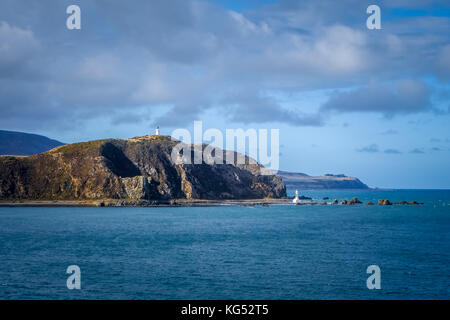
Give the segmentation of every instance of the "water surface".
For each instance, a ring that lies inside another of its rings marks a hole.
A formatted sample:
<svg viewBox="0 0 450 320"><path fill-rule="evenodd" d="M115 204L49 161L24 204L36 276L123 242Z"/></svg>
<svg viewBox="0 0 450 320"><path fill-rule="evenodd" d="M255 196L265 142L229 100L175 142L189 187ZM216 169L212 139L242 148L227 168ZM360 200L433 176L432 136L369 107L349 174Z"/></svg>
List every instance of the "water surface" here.
<svg viewBox="0 0 450 320"><path fill-rule="evenodd" d="M391 191L376 191L304 191L299 193L318 199L325 197L343 199L355 196L364 201L386 198L392 201L412 200L426 203L422 206L309 206L275 205L268 207L125 208L0 208L0 299L450 299L450 191L399 190ZM81 268L82 290L68 290L66 286L66 267L74 264ZM366 267L373 264L381 267L381 290L367 290L366 285Z"/></svg>

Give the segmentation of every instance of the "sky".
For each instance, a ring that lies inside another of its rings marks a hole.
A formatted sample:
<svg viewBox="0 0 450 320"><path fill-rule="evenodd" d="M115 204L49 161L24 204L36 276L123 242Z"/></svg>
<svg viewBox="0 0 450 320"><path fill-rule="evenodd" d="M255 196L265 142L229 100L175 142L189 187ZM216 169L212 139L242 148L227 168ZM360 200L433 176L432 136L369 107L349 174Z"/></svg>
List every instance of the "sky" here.
<svg viewBox="0 0 450 320"><path fill-rule="evenodd" d="M192 129L194 120L202 120L204 128L280 129L280 169L316 175L330 173L356 176L371 187L390 188L450 188L450 5L449 1L417 0L378 1L348 0L273 1L269 0L175 0L169 1L67 0L1 0L0 5L0 129L42 134L67 143L105 138L126 138L153 133L156 125L160 126L162 134L169 134L178 128ZM66 8L73 3L81 7L81 30L68 30ZM366 8L373 3L381 8L381 30L368 30Z"/></svg>

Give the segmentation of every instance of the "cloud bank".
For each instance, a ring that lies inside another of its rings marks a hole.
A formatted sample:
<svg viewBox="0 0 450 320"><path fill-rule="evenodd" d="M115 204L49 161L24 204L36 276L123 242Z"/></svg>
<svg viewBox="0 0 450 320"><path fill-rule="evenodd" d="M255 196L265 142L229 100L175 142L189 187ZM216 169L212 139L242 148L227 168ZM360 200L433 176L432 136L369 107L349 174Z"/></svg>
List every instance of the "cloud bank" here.
<svg viewBox="0 0 450 320"><path fill-rule="evenodd" d="M85 119L109 118L112 124L143 120L143 112L149 120L165 126L181 126L209 112L236 123L284 123L294 126L319 126L324 124L330 112L374 112L389 116L431 111L432 88L423 78L431 75L440 81L448 81L450 73L449 17L417 17L387 19L382 30L372 31L365 29L365 4L359 1L284 1L239 13L210 2L193 0L155 1L136 0L132 2L99 0L77 1L82 11L82 30L65 29L65 9L72 1L41 1L34 3L22 0L3 0L0 6L0 125L34 128L49 126L74 127ZM334 91L319 111L301 103L288 109L278 97L316 90L330 90ZM395 5L383 0L380 5L387 13ZM430 1L416 6L446 5L438 1Z"/></svg>

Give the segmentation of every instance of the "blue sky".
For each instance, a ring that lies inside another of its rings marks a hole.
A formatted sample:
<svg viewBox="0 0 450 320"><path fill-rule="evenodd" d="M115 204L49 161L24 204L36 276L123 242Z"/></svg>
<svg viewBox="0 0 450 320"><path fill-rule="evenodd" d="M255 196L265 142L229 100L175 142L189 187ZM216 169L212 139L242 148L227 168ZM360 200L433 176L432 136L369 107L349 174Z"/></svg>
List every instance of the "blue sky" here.
<svg viewBox="0 0 450 320"><path fill-rule="evenodd" d="M241 12L249 10L253 10L260 7L276 3L276 1L274 0L208 0L211 2L223 7L237 12Z"/></svg>
<svg viewBox="0 0 450 320"><path fill-rule="evenodd" d="M347 0L270 1L180 0L167 1L45 0L33 3L21 0L3 0L0 4L0 70L0 128L42 134L66 142L73 142L111 137L124 138L152 133L156 123L166 135L178 128L192 128L193 120L203 120L205 128L249 128L280 129L281 169L311 174L340 173L356 176L373 187L412 188L450 188L450 37L450 5L448 1L418 0L375 1ZM82 29L69 31L65 25L67 5L77 3L82 9ZM368 30L366 7L375 3L381 7L381 30Z"/></svg>

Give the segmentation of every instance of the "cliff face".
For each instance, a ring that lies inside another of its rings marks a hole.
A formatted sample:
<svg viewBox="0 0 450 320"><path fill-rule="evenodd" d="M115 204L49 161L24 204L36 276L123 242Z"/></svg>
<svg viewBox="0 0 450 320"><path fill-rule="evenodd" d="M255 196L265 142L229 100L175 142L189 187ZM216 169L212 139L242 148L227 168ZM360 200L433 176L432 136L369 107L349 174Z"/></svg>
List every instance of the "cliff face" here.
<svg viewBox="0 0 450 320"><path fill-rule="evenodd" d="M273 175L260 175L259 171L263 167L258 164L247 164L198 164L174 164L171 159L172 148L178 143L165 136L146 136L124 140L115 139L94 141L61 146L44 153L26 157L4 156L0 157L0 199L5 200L19 199L64 200L107 199L155 200L181 199L246 199L270 197L277 198L286 196L286 188L281 178Z"/></svg>
<svg viewBox="0 0 450 320"><path fill-rule="evenodd" d="M368 189L368 186L359 180L358 178L350 177L343 175L333 175L329 174L322 176L310 176L303 173L298 173L282 171L278 171L278 175L282 178L285 183L287 188L310 189Z"/></svg>

